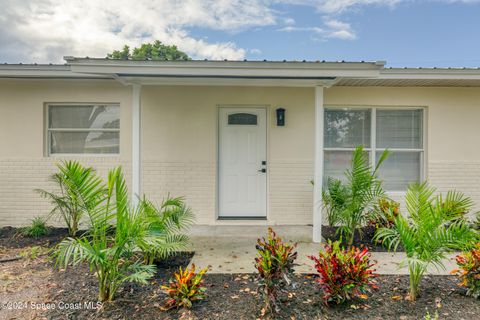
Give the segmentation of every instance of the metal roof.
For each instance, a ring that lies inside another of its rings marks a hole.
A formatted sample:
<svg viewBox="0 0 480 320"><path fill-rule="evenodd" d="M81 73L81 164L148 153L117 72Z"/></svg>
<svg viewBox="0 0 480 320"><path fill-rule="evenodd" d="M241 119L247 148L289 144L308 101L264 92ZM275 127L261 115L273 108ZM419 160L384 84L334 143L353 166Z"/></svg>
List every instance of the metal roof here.
<svg viewBox="0 0 480 320"><path fill-rule="evenodd" d="M134 82L150 84L197 85L269 85L302 86L322 85L329 86L388 86L403 87L407 86L480 87L480 68L385 68L386 61L328 61L322 60L314 61L300 60L244 60L240 61L224 60L128 60L66 56L66 64L0 64L0 79L18 78L39 79L114 79L126 84Z"/></svg>

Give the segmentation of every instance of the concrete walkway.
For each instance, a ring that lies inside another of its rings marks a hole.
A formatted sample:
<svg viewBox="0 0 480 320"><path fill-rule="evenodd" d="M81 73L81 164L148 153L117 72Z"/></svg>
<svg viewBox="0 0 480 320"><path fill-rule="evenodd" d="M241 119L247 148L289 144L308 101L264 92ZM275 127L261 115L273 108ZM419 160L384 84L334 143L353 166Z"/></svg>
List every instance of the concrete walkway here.
<svg viewBox="0 0 480 320"><path fill-rule="evenodd" d="M198 267L208 267L210 273L251 273L255 272L254 265L256 238L252 237L200 236L193 236L191 240L195 254L191 262ZM407 267L399 268L399 264L405 257L405 253L374 252L371 257L377 261L376 273L381 274L408 274ZM298 254L296 272L301 273L311 273L315 271L313 268L313 262L306 257L309 255L317 255L322 245L309 242L299 242L297 248ZM433 268L429 270L429 274L446 275L457 266L453 258L454 254L445 260L445 270L437 270Z"/></svg>

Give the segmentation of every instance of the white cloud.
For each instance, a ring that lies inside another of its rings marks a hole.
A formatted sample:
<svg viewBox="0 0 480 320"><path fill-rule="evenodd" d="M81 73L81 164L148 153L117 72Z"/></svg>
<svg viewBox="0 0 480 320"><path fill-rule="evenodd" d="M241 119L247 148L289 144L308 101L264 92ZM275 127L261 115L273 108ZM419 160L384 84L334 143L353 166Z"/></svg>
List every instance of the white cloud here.
<svg viewBox="0 0 480 320"><path fill-rule="evenodd" d="M316 36L324 39L329 38L334 38L344 40L352 40L356 39L356 35L352 28L350 24L338 20L325 17L323 23L323 27L301 27L290 25L278 29L278 31L287 32L310 32L315 34Z"/></svg>
<svg viewBox="0 0 480 320"><path fill-rule="evenodd" d="M258 55L262 54L262 51L260 49L256 48L253 48L249 50L249 53L256 55Z"/></svg>
<svg viewBox="0 0 480 320"><path fill-rule="evenodd" d="M109 52L126 44L134 46L142 42L158 39L168 44L175 44L195 58L225 59L243 59L247 52L231 42L212 43L192 37L187 30L192 27L200 27L228 31L237 31L249 28L274 24L276 19L272 10L261 1L234 0L138 0L134 2L126 0L38 0L18 1L0 0L0 30L0 57L11 62L15 61L60 62L62 55L98 56L103 57Z"/></svg>
<svg viewBox="0 0 480 320"><path fill-rule="evenodd" d="M334 38L346 40L352 40L356 39L356 35L352 28L350 24L338 20L332 19L328 19L327 17L327 20L323 23L329 28L328 33L326 36L328 38Z"/></svg>

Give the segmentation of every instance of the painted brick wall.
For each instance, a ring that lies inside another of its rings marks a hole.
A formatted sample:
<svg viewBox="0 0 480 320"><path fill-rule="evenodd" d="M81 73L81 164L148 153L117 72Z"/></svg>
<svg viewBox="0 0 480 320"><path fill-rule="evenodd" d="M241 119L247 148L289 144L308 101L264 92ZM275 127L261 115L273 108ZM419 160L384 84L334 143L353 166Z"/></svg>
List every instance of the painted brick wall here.
<svg viewBox="0 0 480 320"><path fill-rule="evenodd" d="M188 204L192 209L196 217L196 224L212 224L215 220L215 196L216 192L215 183L216 168L214 163L204 162L164 162L152 160L146 160L142 162L142 192L150 199L159 203L169 194L173 197L183 196Z"/></svg>
<svg viewBox="0 0 480 320"><path fill-rule="evenodd" d="M22 226L28 224L33 217L46 215L51 210L51 206L48 200L42 198L33 189L55 190L55 184L49 181L49 176L57 170L55 164L62 160L58 158L42 158L20 159L16 158L14 159L0 159L0 226ZM102 177L106 177L108 170L121 164L127 176L127 182L130 186L130 164L124 161L120 161L118 157L82 157L77 159L84 165L94 167ZM53 221L49 221L50 224L59 225L59 222Z"/></svg>
<svg viewBox="0 0 480 320"><path fill-rule="evenodd" d="M269 168L270 172L269 177L269 221L275 224L304 225L312 223L313 193L313 187L310 182L313 177L313 162L289 161L276 161L270 163Z"/></svg>
<svg viewBox="0 0 480 320"><path fill-rule="evenodd" d="M428 178L429 182L432 186L436 187L438 191L443 193L453 189L460 191L472 198L476 205L476 210L480 210L480 162L444 161L430 161L428 167Z"/></svg>

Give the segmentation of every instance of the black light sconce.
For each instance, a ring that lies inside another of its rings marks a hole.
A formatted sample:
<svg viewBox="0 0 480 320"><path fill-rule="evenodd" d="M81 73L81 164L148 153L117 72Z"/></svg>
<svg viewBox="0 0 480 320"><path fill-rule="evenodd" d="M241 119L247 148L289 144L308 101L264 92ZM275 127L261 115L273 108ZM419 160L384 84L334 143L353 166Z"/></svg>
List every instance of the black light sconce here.
<svg viewBox="0 0 480 320"><path fill-rule="evenodd" d="M283 108L277 108L276 111L277 122L277 126L285 126L285 111L287 111Z"/></svg>

